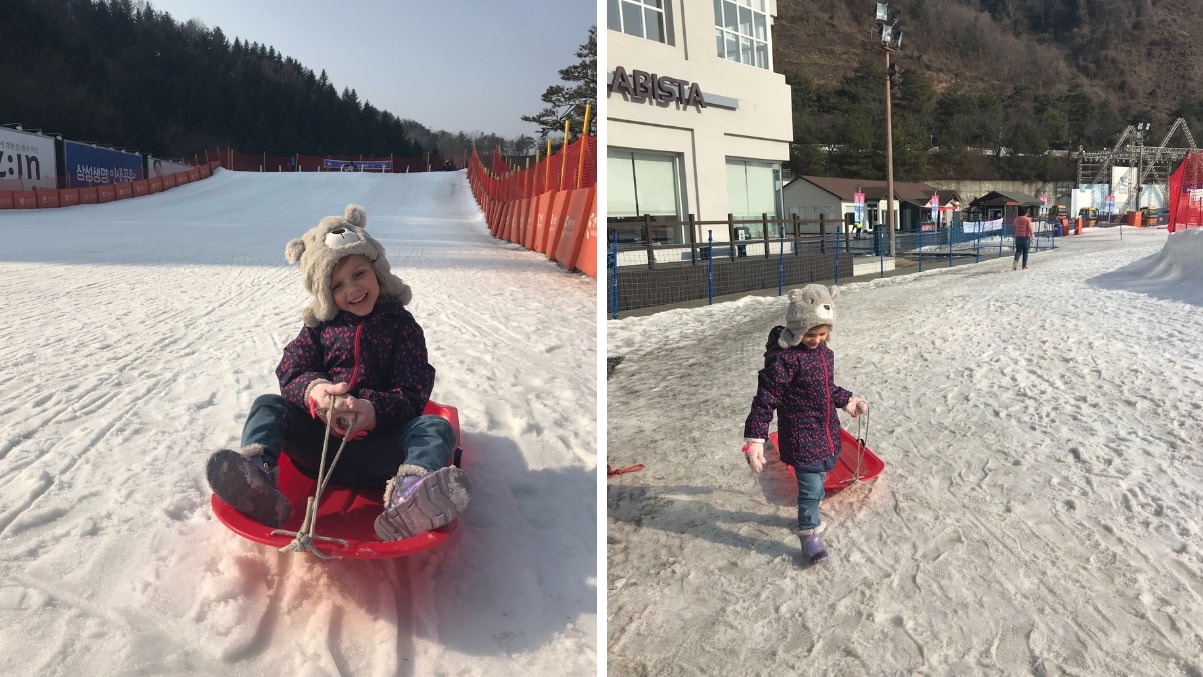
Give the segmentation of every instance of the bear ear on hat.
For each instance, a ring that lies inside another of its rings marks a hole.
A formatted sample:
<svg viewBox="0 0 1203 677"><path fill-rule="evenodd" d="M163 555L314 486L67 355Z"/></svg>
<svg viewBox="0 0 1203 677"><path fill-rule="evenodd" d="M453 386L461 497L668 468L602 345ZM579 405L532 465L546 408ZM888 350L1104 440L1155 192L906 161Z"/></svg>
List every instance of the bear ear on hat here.
<svg viewBox="0 0 1203 677"><path fill-rule="evenodd" d="M297 238L289 241L286 245L285 256L287 263L297 263L300 259L304 251L306 246L302 238Z"/></svg>
<svg viewBox="0 0 1203 677"><path fill-rule="evenodd" d="M355 204L348 204L344 213L344 218L352 224L360 228L366 228L366 212L363 207Z"/></svg>
<svg viewBox="0 0 1203 677"><path fill-rule="evenodd" d="M829 289L829 293L831 298L833 299L837 297L839 293L839 286L832 285Z"/></svg>

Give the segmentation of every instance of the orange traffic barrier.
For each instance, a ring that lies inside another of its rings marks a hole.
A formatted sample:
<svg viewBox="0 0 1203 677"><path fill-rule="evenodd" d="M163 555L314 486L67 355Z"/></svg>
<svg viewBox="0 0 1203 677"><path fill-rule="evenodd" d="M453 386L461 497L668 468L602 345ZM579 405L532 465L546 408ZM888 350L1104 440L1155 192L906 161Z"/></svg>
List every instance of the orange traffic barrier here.
<svg viewBox="0 0 1203 677"><path fill-rule="evenodd" d="M553 259L561 238L571 191L567 190L556 191L552 201L549 215L548 236L543 251L549 259Z"/></svg>
<svg viewBox="0 0 1203 677"><path fill-rule="evenodd" d="M131 183L127 182L125 183L115 184L115 199L119 200L133 197L133 187Z"/></svg>
<svg viewBox="0 0 1203 677"><path fill-rule="evenodd" d="M586 217L585 232L574 265L577 270L586 275L595 279L597 278L597 257L598 253L597 242L597 216L595 206L596 190L591 187L589 204Z"/></svg>
<svg viewBox="0 0 1203 677"><path fill-rule="evenodd" d="M74 206L80 204L80 189L76 188L72 188L68 189L63 189L59 191L60 195L60 207L65 207Z"/></svg>
<svg viewBox="0 0 1203 677"><path fill-rule="evenodd" d="M543 252L543 244L545 240L548 223L548 213L551 203L552 191L541 194L532 200L532 211L529 228L524 243L524 247L529 250Z"/></svg>
<svg viewBox="0 0 1203 677"><path fill-rule="evenodd" d="M576 263L587 228L588 217L593 208L595 189L591 188L573 190L569 200L568 214L565 219L563 231L554 259L563 266L571 270L576 268Z"/></svg>
<svg viewBox="0 0 1203 677"><path fill-rule="evenodd" d="M48 190L39 190L35 191L37 195L39 208L58 208L60 205L60 197L58 189L50 189Z"/></svg>
<svg viewBox="0 0 1203 677"><path fill-rule="evenodd" d="M148 180L149 193L158 193L163 191L164 189L162 177L155 177Z"/></svg>
<svg viewBox="0 0 1203 677"><path fill-rule="evenodd" d="M10 209L14 208L13 191L0 191L0 209Z"/></svg>
<svg viewBox="0 0 1203 677"><path fill-rule="evenodd" d="M80 194L80 204L98 204L98 195L96 187L79 188Z"/></svg>
<svg viewBox="0 0 1203 677"><path fill-rule="evenodd" d="M116 199L116 191L114 186L110 185L101 185L96 187L97 195L97 201L100 203L104 203L111 202Z"/></svg>
<svg viewBox="0 0 1203 677"><path fill-rule="evenodd" d="M14 208L21 209L33 209L38 207L37 193L33 190L26 191L13 191Z"/></svg>
<svg viewBox="0 0 1203 677"><path fill-rule="evenodd" d="M132 186L133 196L137 197L144 196L149 194L149 181L144 179L142 180L135 181L130 185Z"/></svg>

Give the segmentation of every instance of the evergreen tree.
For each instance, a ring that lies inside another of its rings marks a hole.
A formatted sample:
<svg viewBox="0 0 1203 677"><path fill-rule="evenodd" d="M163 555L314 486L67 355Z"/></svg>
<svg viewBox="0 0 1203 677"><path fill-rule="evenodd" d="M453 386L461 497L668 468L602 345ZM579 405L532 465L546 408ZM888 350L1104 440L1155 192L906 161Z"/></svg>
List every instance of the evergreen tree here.
<svg viewBox="0 0 1203 677"><path fill-rule="evenodd" d="M575 55L580 61L559 71L560 78L568 85L554 85L547 88L541 98L548 106L533 115L521 116L521 120L537 124L540 141L563 134L565 120L569 121L573 135L579 135L583 125L586 105L590 106L589 135L596 135L596 116L597 62L596 25L589 29L587 41L578 47Z"/></svg>

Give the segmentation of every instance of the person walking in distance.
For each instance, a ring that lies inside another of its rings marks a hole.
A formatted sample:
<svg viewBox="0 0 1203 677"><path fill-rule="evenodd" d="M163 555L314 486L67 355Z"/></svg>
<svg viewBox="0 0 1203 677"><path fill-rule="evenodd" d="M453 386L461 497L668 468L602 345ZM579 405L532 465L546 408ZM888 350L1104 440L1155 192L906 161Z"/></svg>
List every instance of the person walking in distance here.
<svg viewBox="0 0 1203 677"><path fill-rule="evenodd" d="M1032 221L1027 215L1027 208L1019 207L1017 218L1013 221L1014 233L1014 250L1013 271L1019 267L1021 255L1023 270L1028 270L1028 255L1032 237L1034 233Z"/></svg>

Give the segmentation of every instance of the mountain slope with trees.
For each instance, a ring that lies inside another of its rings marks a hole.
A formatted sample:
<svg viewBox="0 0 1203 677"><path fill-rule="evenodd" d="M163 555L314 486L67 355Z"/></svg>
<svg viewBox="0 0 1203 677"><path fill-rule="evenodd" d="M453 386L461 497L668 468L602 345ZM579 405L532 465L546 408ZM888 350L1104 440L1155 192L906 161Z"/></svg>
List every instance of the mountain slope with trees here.
<svg viewBox="0 0 1203 677"><path fill-rule="evenodd" d="M1027 180L1071 178L1075 165L1069 155L1078 149L1101 150L1111 147L1128 123L1152 122L1154 143L1182 116L1191 130L1203 131L1203 70L1203 0L1154 1L1150 0L912 0L890 3L891 17L903 32L902 45L890 57L897 70L891 90L896 180L966 177ZM806 2L780 0L773 35L775 67L794 89L794 145L792 163L797 174L834 174L870 178L885 175L885 54L879 42L873 2L829 0Z"/></svg>
<svg viewBox="0 0 1203 677"><path fill-rule="evenodd" d="M6 57L0 60L0 77L8 93L0 102L0 122L17 123L74 140L121 147L167 157L189 157L201 150L231 147L244 152L274 155L347 155L414 157L430 152L447 157L461 157L472 145L522 154L535 147L536 141L525 134L511 141L494 134L436 131L361 100L355 89L336 90L324 71L316 73L267 45L228 39L219 27L211 29L195 19L182 23L142 0L3 0L0 4L0 38Z"/></svg>

